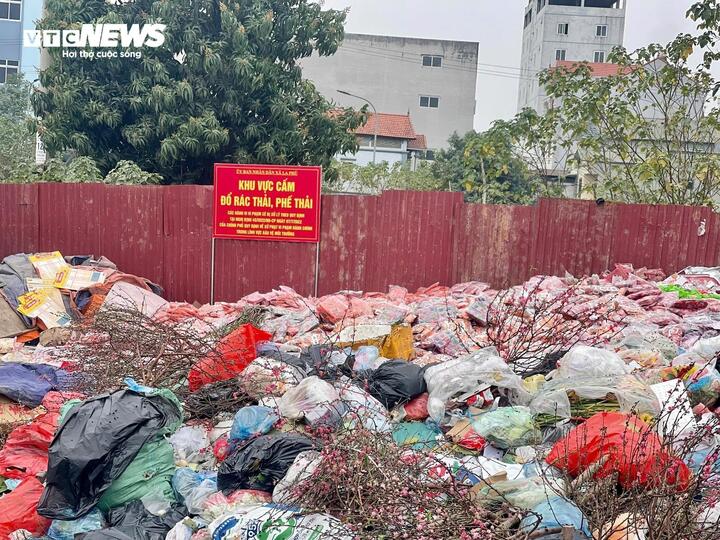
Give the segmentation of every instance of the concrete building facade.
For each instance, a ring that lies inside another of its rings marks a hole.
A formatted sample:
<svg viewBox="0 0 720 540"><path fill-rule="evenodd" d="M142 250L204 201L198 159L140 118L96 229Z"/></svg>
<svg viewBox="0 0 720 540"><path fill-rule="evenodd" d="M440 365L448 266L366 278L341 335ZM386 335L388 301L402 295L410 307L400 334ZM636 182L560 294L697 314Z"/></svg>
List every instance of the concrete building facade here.
<svg viewBox="0 0 720 540"><path fill-rule="evenodd" d="M475 106L479 43L468 42L356 34L346 34L345 40L335 55L328 57L313 56L302 61L303 76L314 82L320 92L327 98L341 106L361 107L362 100L336 92L342 90L369 100L379 113L410 115L416 130L426 135L428 148L434 150L446 147L448 138L455 132L462 134L473 129Z"/></svg>
<svg viewBox="0 0 720 540"><path fill-rule="evenodd" d="M23 48L23 31L34 29L37 20L41 17L43 4L43 0L0 0L0 83L4 83L9 76L15 75L22 72L29 81L37 79L40 60L40 51L36 48Z"/></svg>
<svg viewBox="0 0 720 540"><path fill-rule="evenodd" d="M518 109L532 108L542 114L548 106L545 93L538 80L538 76L540 72L563 61L601 63L607 62L608 57L613 48L623 44L626 12L626 0L529 0L525 13L519 94Z"/></svg>

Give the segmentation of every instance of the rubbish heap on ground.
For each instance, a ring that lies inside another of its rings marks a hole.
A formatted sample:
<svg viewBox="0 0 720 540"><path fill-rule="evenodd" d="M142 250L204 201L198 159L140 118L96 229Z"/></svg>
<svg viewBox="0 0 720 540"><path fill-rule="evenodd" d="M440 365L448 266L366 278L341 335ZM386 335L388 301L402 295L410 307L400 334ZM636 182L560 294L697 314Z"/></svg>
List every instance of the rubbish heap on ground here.
<svg viewBox="0 0 720 540"><path fill-rule="evenodd" d="M480 282L425 287L414 293L395 285L386 293L343 292L307 299L288 287L249 295L237 302L201 305L165 301L160 286L121 271L107 258L65 257L56 252L6 257L0 265L0 478L0 538L153 540L348 539L474 539L717 540L720 536L720 375L715 366L720 347L720 268L689 268L675 276L622 264L606 274L582 278L543 276L499 292Z"/></svg>

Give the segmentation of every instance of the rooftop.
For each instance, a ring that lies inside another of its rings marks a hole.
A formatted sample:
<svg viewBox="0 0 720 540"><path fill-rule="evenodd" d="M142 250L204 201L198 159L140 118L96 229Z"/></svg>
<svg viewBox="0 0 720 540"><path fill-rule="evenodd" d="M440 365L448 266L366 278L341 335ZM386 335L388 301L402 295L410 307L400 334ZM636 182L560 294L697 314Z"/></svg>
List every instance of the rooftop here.
<svg viewBox="0 0 720 540"><path fill-rule="evenodd" d="M597 77L605 77L627 73L631 68L624 68L618 64L610 63L595 63L571 61L558 61L554 67L564 68L570 71L571 70L577 67L586 65L590 68L592 76Z"/></svg>
<svg viewBox="0 0 720 540"><path fill-rule="evenodd" d="M381 113L375 114L371 113L368 116L367 122L354 132L359 135L374 135L377 122L377 135L381 137L395 138L413 140L417 137L409 115L405 115Z"/></svg>

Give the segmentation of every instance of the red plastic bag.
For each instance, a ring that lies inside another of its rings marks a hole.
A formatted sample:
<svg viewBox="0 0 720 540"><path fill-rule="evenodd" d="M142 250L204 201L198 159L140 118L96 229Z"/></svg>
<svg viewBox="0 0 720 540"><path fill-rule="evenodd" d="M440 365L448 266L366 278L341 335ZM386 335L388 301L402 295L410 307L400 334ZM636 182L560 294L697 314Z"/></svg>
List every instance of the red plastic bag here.
<svg viewBox="0 0 720 540"><path fill-rule="evenodd" d="M17 427L9 435L0 453L0 476L7 478L18 479L35 476L47 471L49 446L52 440L58 424L59 414L53 412L42 415L29 424Z"/></svg>
<svg viewBox="0 0 720 540"><path fill-rule="evenodd" d="M687 489L690 477L690 472L687 466L679 459L668 454L663 448L659 437L641 420L637 416L615 412L596 414L584 423L570 431L566 437L556 443L546 459L548 463L567 471L572 476L578 476L594 464L604 459L604 463L593 476L597 479L605 478L614 473L618 473L618 481L625 489L640 486L649 487L663 483L677 486L679 490Z"/></svg>
<svg viewBox="0 0 720 540"><path fill-rule="evenodd" d="M42 402L43 407L49 412L39 416L30 423L16 428L9 434L5 444L0 451L0 476L13 479L21 479L34 476L47 471L49 446L53 438L58 425L60 408L65 401L84 396L76 393L62 393L53 391L47 393Z"/></svg>
<svg viewBox="0 0 720 540"><path fill-rule="evenodd" d="M216 350L195 364L190 371L188 378L190 391L194 392L206 384L227 380L236 376L244 370L256 357L256 343L271 339L271 335L248 324L241 326L221 340Z"/></svg>
<svg viewBox="0 0 720 540"><path fill-rule="evenodd" d="M486 440L471 428L470 427L456 442L456 444L464 448L472 450L481 451L485 448L486 444Z"/></svg>
<svg viewBox="0 0 720 540"><path fill-rule="evenodd" d="M26 529L35 536L45 535L52 521L39 515L36 511L37 505L43 492L43 486L36 478L30 477L21 482L16 489L0 498L0 540L8 539L10 534L19 529Z"/></svg>
<svg viewBox="0 0 720 540"><path fill-rule="evenodd" d="M416 421L423 421L428 418L429 414L427 408L429 394L426 392L416 397L406 404L404 406L407 420Z"/></svg>

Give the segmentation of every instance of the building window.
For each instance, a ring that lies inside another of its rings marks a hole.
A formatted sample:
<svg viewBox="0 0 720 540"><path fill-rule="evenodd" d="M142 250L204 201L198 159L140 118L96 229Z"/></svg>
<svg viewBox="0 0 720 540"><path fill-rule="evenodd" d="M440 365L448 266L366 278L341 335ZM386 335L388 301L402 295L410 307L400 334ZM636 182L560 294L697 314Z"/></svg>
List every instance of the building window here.
<svg viewBox="0 0 720 540"><path fill-rule="evenodd" d="M20 21L21 17L21 0L8 0L6 1L0 1L0 20L9 20Z"/></svg>
<svg viewBox="0 0 720 540"><path fill-rule="evenodd" d="M568 35L569 33L569 24L567 23L559 23L558 26L557 31L558 35Z"/></svg>
<svg viewBox="0 0 720 540"><path fill-rule="evenodd" d="M13 76L18 75L19 67L19 61L4 60L0 59L0 84L5 83L9 77Z"/></svg>
<svg viewBox="0 0 720 540"><path fill-rule="evenodd" d="M594 60L592 60L596 63L604 63L605 61L605 52L601 51L595 51L594 54Z"/></svg>
<svg viewBox="0 0 720 540"><path fill-rule="evenodd" d="M526 29L528 25L529 26L532 21L532 15L533 13L531 8L525 15L524 26Z"/></svg>
<svg viewBox="0 0 720 540"><path fill-rule="evenodd" d="M546 0L537 0L537 12L540 12L542 8L546 5Z"/></svg>
<svg viewBox="0 0 720 540"><path fill-rule="evenodd" d="M608 26L606 25L597 25L596 28L596 37L607 37L608 30Z"/></svg>
<svg viewBox="0 0 720 540"><path fill-rule="evenodd" d="M439 98L430 96L420 96L420 107L427 108L439 108Z"/></svg>
<svg viewBox="0 0 720 540"><path fill-rule="evenodd" d="M564 49L559 49L557 50L556 51L556 61L562 61L566 60L566 50Z"/></svg>
<svg viewBox="0 0 720 540"><path fill-rule="evenodd" d="M426 67L442 67L442 57L437 55L422 55L422 65Z"/></svg>

